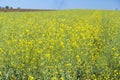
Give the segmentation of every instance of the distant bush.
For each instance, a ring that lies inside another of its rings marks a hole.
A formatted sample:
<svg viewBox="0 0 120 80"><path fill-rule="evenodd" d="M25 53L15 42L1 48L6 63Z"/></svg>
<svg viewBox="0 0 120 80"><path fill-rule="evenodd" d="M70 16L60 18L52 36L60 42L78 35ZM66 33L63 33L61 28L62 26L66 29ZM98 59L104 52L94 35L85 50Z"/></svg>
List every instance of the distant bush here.
<svg viewBox="0 0 120 80"><path fill-rule="evenodd" d="M21 9L19 6L17 9Z"/></svg>
<svg viewBox="0 0 120 80"><path fill-rule="evenodd" d="M1 9L5 9L3 6Z"/></svg>
<svg viewBox="0 0 120 80"><path fill-rule="evenodd" d="M13 7L10 7L10 9L13 9Z"/></svg>

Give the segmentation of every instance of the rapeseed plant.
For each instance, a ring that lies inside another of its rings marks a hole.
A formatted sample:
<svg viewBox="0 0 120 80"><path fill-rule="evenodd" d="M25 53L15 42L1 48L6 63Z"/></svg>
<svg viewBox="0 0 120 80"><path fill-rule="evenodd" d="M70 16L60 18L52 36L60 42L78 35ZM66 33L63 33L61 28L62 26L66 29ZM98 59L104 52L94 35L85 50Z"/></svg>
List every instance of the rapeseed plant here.
<svg viewBox="0 0 120 80"><path fill-rule="evenodd" d="M61 11L43 12L29 12L23 13L17 12L7 13L5 14L1 12L0 15L0 79L7 80L63 80L92 80L90 79L97 80L119 80L120 78L120 49L119 51L120 43L120 38L119 33L120 35L119 19L120 21L119 15L120 17L119 11L112 11L90 10L69 10L67 11Z"/></svg>

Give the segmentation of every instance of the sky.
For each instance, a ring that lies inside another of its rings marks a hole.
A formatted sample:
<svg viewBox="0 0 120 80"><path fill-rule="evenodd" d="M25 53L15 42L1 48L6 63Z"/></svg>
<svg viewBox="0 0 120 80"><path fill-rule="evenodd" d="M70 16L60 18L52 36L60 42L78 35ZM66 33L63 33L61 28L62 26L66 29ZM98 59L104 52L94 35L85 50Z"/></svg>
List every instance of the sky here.
<svg viewBox="0 0 120 80"><path fill-rule="evenodd" d="M0 6L2 7L6 6L10 6L14 8L18 8L18 7L22 8L35 9L98 9L111 10L115 10L116 8L120 10L120 0L0 0Z"/></svg>

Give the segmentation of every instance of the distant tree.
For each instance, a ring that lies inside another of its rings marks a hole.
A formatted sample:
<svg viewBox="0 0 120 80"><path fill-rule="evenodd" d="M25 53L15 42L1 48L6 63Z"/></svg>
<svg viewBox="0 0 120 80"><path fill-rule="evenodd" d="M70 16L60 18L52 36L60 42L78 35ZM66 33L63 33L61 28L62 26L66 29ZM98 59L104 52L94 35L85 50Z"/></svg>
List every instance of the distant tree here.
<svg viewBox="0 0 120 80"><path fill-rule="evenodd" d="M21 9L19 6L17 9Z"/></svg>
<svg viewBox="0 0 120 80"><path fill-rule="evenodd" d="M9 9L9 6L5 6L5 9Z"/></svg>
<svg viewBox="0 0 120 80"><path fill-rule="evenodd" d="M1 9L2 9L1 5L0 8Z"/></svg>
<svg viewBox="0 0 120 80"><path fill-rule="evenodd" d="M13 9L13 7L10 7L10 9Z"/></svg>
<svg viewBox="0 0 120 80"><path fill-rule="evenodd" d="M5 9L3 6L2 9Z"/></svg>

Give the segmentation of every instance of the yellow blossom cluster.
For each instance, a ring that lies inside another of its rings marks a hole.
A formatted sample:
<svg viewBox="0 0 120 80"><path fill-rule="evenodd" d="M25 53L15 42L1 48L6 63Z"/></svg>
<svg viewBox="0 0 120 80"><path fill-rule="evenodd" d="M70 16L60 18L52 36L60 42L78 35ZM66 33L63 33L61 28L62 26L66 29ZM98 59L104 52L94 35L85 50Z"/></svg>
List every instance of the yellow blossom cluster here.
<svg viewBox="0 0 120 80"><path fill-rule="evenodd" d="M14 12L6 13L0 12L0 80L120 80L120 11L90 10L67 10L63 11L29 12Z"/></svg>

